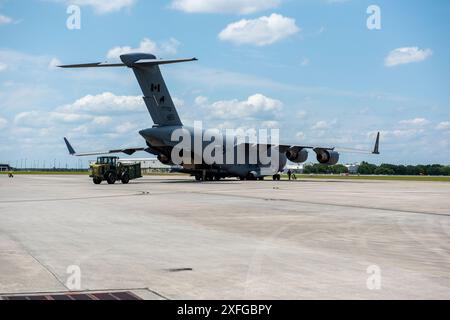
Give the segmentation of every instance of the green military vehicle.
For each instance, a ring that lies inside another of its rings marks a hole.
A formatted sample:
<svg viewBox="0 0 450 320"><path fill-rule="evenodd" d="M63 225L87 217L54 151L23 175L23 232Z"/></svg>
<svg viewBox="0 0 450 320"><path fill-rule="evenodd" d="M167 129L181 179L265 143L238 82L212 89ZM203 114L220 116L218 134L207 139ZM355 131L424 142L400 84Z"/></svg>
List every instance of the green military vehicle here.
<svg viewBox="0 0 450 320"><path fill-rule="evenodd" d="M128 184L130 180L132 180L143 177L142 176L140 163L132 164L126 164L120 163L118 157L98 157L97 162L90 165L91 171L90 177L94 179L93 180L94 184L101 184L105 179L108 184L113 184L119 180L124 184Z"/></svg>

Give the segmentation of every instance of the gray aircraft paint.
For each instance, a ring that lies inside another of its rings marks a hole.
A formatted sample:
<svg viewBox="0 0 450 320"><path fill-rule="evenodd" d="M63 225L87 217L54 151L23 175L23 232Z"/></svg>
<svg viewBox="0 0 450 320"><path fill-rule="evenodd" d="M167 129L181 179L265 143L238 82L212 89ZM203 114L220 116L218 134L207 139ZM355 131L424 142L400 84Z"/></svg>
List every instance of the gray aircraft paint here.
<svg viewBox="0 0 450 320"><path fill-rule="evenodd" d="M64 139L70 154L76 156L99 155L122 152L131 155L138 151L144 151L156 155L161 162L171 164L170 156L173 149L180 141L173 141L172 136L174 131L182 129L191 134L192 144L194 145L195 134L200 134L192 127L183 126L160 70L160 65L192 61L196 61L198 59L158 60L153 54L137 53L131 53L120 56L122 63L111 64L105 63L98 63L67 65L61 67L68 68L128 67L132 69L143 92L143 98L154 124L152 128L144 129L139 132L146 142L147 148L131 148L88 153L76 153L66 138ZM222 164L201 164L193 165L185 163L180 171L197 175L218 175L223 177L230 176L258 178L269 175L274 175L283 170L287 162L287 155L297 154L300 162L305 162L307 158L307 149L312 149L317 155L319 160L327 156L337 163L340 154L334 148L290 145L274 145L268 146L257 144L258 148L266 147L270 149L269 153L278 152L276 162L269 165L262 164L259 160L252 164L248 161L242 164L238 161L237 138L223 135L224 147L231 138L235 147L233 161ZM203 160L203 152L210 142L202 140L201 155L192 153L191 157L200 156ZM379 154L379 134L378 134L374 150L370 153ZM347 150L347 152L359 152L363 150ZM205 135L205 130L201 130L201 135ZM246 149L245 159L248 156Z"/></svg>

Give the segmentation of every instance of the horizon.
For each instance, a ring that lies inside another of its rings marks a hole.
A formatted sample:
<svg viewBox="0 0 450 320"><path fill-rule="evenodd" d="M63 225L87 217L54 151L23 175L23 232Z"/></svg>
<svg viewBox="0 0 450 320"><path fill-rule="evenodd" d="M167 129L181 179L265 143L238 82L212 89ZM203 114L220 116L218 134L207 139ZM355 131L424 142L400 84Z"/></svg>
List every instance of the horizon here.
<svg viewBox="0 0 450 320"><path fill-rule="evenodd" d="M279 128L281 140L293 143L311 143L371 149L377 131L381 131L380 156L343 153L341 162L407 165L450 164L450 93L449 89L450 45L446 35L450 30L449 12L450 2L431 3L424 1L375 1L381 12L381 29L369 29L367 23L371 16L368 10L374 1L330 1L302 1L272 0L231 2L216 0L202 6L192 6L193 2L181 0L167 1L70 1L81 10L80 28L69 28L74 11L66 0L20 2L0 1L0 133L3 138L0 147L0 163L17 164L26 160L50 164L56 162L78 164L80 160L69 156L62 137L67 136L80 151L144 146L145 142L138 134L139 130L151 127L153 123L142 100L142 95L131 70L63 70L55 66L68 63L88 63L96 61L116 61L121 53L141 51L156 54L158 58L200 58L196 63L179 66L161 66L162 71L183 123L189 125L200 119L209 128ZM87 163L95 159L83 158L80 163Z"/></svg>

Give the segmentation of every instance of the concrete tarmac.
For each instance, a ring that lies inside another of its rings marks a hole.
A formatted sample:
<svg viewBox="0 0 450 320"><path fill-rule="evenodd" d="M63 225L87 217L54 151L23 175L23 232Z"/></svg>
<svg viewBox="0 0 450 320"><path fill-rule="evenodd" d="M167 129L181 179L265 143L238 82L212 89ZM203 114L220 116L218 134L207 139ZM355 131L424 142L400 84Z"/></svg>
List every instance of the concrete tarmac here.
<svg viewBox="0 0 450 320"><path fill-rule="evenodd" d="M79 266L81 273L81 291L131 291L146 299L450 299L450 183L430 182L360 181L317 180L248 182L234 181L197 183L188 177L146 177L126 185L94 185L87 176L18 175L12 179L0 175L0 295L65 292L72 288L70 266Z"/></svg>

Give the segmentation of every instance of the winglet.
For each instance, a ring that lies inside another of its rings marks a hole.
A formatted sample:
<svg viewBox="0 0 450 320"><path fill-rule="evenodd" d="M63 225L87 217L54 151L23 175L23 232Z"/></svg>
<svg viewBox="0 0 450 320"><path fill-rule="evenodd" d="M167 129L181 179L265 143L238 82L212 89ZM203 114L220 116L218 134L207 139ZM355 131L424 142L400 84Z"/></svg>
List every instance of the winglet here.
<svg viewBox="0 0 450 320"><path fill-rule="evenodd" d="M380 132L378 132L375 144L374 149L372 153L376 155L379 155L380 154L379 150L380 136Z"/></svg>
<svg viewBox="0 0 450 320"><path fill-rule="evenodd" d="M64 139L64 140L70 155L75 155L76 153L75 151L65 136Z"/></svg>

